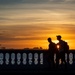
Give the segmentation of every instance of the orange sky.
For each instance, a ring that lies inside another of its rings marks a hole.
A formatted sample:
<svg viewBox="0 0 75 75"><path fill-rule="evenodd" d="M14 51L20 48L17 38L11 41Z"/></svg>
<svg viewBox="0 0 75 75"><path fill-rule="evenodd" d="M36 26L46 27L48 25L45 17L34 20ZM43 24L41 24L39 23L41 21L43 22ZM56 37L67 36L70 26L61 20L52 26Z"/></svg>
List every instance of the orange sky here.
<svg viewBox="0 0 75 75"><path fill-rule="evenodd" d="M47 39L49 37L51 37L53 41L54 42L56 43L57 42L56 35L61 35L63 40L67 41L70 47L70 49L75 49L74 42L75 44L75 7L74 9L75 5L75 4L74 0L58 0L58 2L57 2L54 0L37 0L39 1L35 0L36 1L32 0L32 1L30 0L26 1L28 0L23 0L19 1L21 0L16 1L16 2L12 0L8 0L10 2L7 2L5 1L7 0L4 0L5 2L1 2L3 1L0 0L0 29L0 41L1 47L12 48L26 48L41 47L46 49L48 48L48 44ZM24 2L21 2L22 1Z"/></svg>

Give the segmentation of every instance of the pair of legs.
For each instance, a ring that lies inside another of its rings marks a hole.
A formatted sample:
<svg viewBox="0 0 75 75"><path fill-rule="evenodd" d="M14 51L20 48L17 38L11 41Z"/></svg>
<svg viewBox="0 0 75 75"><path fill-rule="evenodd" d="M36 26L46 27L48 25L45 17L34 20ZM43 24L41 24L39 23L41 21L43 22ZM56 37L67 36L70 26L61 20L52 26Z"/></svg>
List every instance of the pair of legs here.
<svg viewBox="0 0 75 75"><path fill-rule="evenodd" d="M49 66L49 67L54 68L55 66L54 57L54 53L51 53L48 58Z"/></svg>
<svg viewBox="0 0 75 75"><path fill-rule="evenodd" d="M59 52L61 53L57 53L56 56L56 64L57 68L59 65L59 61L61 58L61 64L65 64L65 68L66 67L66 63L65 56L65 52Z"/></svg>

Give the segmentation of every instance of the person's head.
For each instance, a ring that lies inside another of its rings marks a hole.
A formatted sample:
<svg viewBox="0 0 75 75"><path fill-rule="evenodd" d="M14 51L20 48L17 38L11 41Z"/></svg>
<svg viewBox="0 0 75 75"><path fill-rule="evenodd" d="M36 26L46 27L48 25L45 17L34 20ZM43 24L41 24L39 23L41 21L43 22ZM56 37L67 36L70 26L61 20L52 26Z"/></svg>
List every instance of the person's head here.
<svg viewBox="0 0 75 75"><path fill-rule="evenodd" d="M47 42L51 42L52 41L51 38L46 39L49 41Z"/></svg>
<svg viewBox="0 0 75 75"><path fill-rule="evenodd" d="M61 40L61 36L59 35L55 36L58 38L56 39L60 41Z"/></svg>

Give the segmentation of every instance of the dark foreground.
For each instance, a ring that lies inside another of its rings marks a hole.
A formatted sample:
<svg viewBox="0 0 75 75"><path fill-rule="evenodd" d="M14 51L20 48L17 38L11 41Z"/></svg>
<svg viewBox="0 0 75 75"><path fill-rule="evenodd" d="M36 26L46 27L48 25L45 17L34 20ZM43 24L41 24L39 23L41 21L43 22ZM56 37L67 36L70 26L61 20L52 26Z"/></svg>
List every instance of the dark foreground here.
<svg viewBox="0 0 75 75"><path fill-rule="evenodd" d="M62 74L60 73L75 73L75 51L69 51L69 57L65 57L65 60L69 59L68 60L70 61L67 61L67 65L66 69L64 64L61 65L61 63L58 68L56 67L52 68L54 67L49 66L49 64L47 60L48 54L48 52L43 50L15 50L17 51L13 50L0 50L0 73L22 73L20 74L25 73L56 73L54 74L58 73Z"/></svg>

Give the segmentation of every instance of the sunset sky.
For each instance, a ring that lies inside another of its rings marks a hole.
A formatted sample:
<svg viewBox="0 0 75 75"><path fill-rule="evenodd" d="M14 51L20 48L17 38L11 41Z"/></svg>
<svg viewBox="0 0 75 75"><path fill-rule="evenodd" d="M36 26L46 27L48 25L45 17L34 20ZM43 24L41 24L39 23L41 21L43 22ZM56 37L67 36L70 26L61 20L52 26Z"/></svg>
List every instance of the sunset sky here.
<svg viewBox="0 0 75 75"><path fill-rule="evenodd" d="M56 35L61 35L63 40L67 41L70 47L70 49L75 49L75 0L0 0L0 43L2 47L11 48L26 48L41 47L47 49L48 47L48 43L47 38L50 37L52 38L53 42L57 43Z"/></svg>

